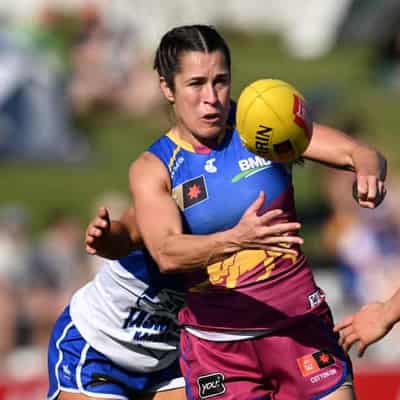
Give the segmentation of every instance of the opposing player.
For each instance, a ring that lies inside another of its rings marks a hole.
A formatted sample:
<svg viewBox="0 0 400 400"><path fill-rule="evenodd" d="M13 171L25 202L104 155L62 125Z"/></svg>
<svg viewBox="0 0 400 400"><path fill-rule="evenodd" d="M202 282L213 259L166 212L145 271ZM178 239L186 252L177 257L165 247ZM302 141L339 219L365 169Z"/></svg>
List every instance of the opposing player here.
<svg viewBox="0 0 400 400"><path fill-rule="evenodd" d="M335 331L340 332L340 343L347 352L357 341L358 343L357 351L360 358L364 354L369 345L376 342L388 334L396 322L400 321L400 289L398 289L392 297L385 302L377 302L368 304L364 306L355 314L346 318L335 326Z"/></svg>
<svg viewBox="0 0 400 400"><path fill-rule="evenodd" d="M161 275L157 266L145 250L133 250L141 245L134 223L133 210L128 210L120 221L110 222L107 209L100 209L98 215L89 225L86 235L87 252L118 259L103 261L103 266L93 280L77 291L68 306L55 324L49 345L48 356L49 390L47 399L72 400L95 399L152 399L157 400L172 399L185 400L184 382L178 366L179 336L177 321L177 313L183 303L181 280L178 276ZM130 224L130 233L124 228Z"/></svg>
<svg viewBox="0 0 400 400"><path fill-rule="evenodd" d="M155 64L163 94L173 107L176 119L174 126L133 163L130 170L130 183L138 227L147 248L163 272L185 272L187 304L180 313L180 322L185 328L181 335L181 368L187 383L187 398L192 399L219 398L227 399L271 399L278 400L324 398L331 400L347 400L353 398L351 367L348 359L337 343L330 312L323 291L316 286L307 260L300 247L303 241L297 234L300 225L296 220L291 172L289 166L258 158L243 147L237 132L227 125L230 103L231 73L229 48L216 30L208 26L194 25L175 28L165 34L156 53ZM373 208L384 197L384 158L374 150L331 128L315 125L313 138L303 157L335 167L353 171L358 183L358 199L361 206Z"/></svg>

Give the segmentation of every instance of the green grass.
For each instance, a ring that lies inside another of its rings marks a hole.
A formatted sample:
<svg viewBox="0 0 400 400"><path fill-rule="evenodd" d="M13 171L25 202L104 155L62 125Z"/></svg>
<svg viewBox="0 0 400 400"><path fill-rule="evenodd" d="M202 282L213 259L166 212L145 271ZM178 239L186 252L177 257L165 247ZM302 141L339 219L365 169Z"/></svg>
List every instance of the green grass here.
<svg viewBox="0 0 400 400"><path fill-rule="evenodd" d="M78 214L85 223L93 212L93 204L98 196L107 191L121 191L128 194L128 170L130 163L156 136L160 130L160 126L146 120L130 120L109 115L103 115L85 122L87 127L94 142L92 153L89 161L83 165L69 166L53 164L43 165L10 164L1 166L1 180L3 189L0 194L0 205L15 203L25 206L32 214L33 232L43 229L48 214L52 209L60 208Z"/></svg>
<svg viewBox="0 0 400 400"><path fill-rule="evenodd" d="M391 174L397 173L400 166L398 123L399 92L386 89L376 83L370 67L373 54L370 48L341 47L321 59L309 61L294 59L287 54L276 38L268 36L242 34L227 32L226 37L231 45L233 62L233 96L237 97L241 89L252 80L269 77L277 78L289 81L301 90L309 100L314 101L320 122L330 123L339 126L351 115L361 120L365 138L387 154ZM70 167L54 165L49 166L4 164L0 166L1 181L0 204L17 203L24 205L33 214L33 231L42 230L47 213L54 208L64 208L77 214L86 222L93 213L93 203L100 193L110 190L122 191L128 195L128 166L167 126L165 116L152 115L149 119L137 120L102 112L80 120L79 124L93 144L93 153L89 162L82 166ZM319 224L326 211L318 186L318 168L307 162L304 167L296 168L295 177L299 215L307 215L308 227L305 231L308 250L317 256L319 249L318 236Z"/></svg>

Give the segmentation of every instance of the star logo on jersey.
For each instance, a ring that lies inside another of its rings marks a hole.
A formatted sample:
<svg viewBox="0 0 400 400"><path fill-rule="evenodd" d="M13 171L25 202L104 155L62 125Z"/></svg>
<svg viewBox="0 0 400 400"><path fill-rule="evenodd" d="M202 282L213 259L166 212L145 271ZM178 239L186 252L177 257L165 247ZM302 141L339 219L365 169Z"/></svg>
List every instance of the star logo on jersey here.
<svg viewBox="0 0 400 400"><path fill-rule="evenodd" d="M199 176L183 183L183 184L176 186L173 190L173 197L179 207L182 211L203 201L207 199L208 197L204 176Z"/></svg>
<svg viewBox="0 0 400 400"><path fill-rule="evenodd" d="M199 186L196 184L194 184L188 188L188 193L187 195L190 200L194 200L198 198L201 194L201 190Z"/></svg>

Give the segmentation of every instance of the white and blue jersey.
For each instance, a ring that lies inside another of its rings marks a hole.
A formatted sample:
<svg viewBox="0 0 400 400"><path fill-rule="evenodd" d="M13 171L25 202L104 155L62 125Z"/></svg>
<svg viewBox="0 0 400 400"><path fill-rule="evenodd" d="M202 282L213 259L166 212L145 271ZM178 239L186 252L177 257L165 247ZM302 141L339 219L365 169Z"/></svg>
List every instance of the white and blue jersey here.
<svg viewBox="0 0 400 400"><path fill-rule="evenodd" d="M176 363L179 351L179 332L177 318L177 313L183 304L183 287L180 275L162 275L147 252L136 251L117 261L104 259L104 266L91 281L74 294L70 304L55 325L49 346L49 399L55 399L59 391L76 392L100 395L107 395L112 398L127 399L135 392L149 392L185 386Z"/></svg>

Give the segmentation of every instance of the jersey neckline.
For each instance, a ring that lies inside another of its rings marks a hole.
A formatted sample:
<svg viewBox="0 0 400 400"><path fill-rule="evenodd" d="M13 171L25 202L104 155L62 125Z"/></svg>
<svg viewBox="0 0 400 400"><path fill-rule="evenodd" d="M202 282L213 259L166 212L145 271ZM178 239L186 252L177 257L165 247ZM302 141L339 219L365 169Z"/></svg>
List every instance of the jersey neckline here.
<svg viewBox="0 0 400 400"><path fill-rule="evenodd" d="M232 130L229 126L225 130L224 134L221 135L218 144L215 148L209 148L205 146L199 146L197 148L188 142L181 138L176 135L172 130L172 129L168 131L165 135L174 143L179 147L189 152L201 155L208 155L215 151L219 150L223 145Z"/></svg>

